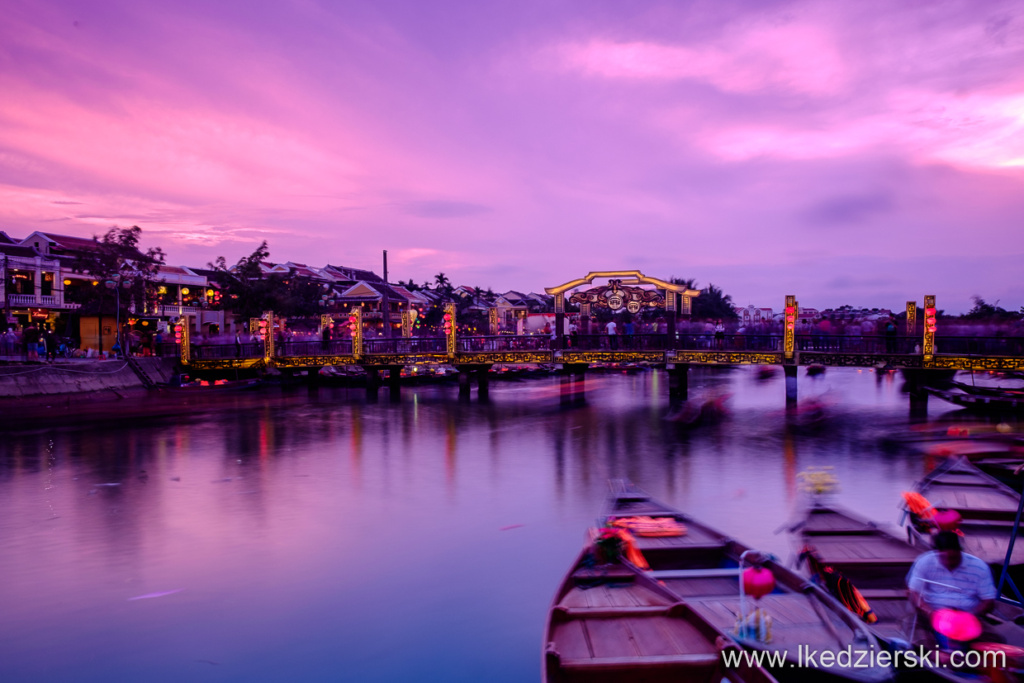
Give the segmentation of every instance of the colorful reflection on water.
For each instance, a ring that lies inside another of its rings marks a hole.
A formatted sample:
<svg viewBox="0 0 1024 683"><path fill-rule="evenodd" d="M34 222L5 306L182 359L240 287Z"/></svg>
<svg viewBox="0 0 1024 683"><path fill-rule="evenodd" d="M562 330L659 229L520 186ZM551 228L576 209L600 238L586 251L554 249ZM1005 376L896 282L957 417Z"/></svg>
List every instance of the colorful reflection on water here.
<svg viewBox="0 0 1024 683"><path fill-rule="evenodd" d="M753 369L690 371L691 400L727 395L728 416L715 423L690 426L667 420L667 377L657 372L587 376L585 404L566 396L558 378L492 385L490 403L459 402L455 386L403 388L401 402L368 402L363 390L325 389L226 396L204 415L10 435L0 440L0 681L530 681L539 677L542 626L551 595L600 511L609 477L624 477L744 542L789 557L788 539L773 532L790 518L799 498L797 473L811 466L832 466L841 486L839 501L877 520L896 522L898 495L925 471L923 458L893 444L910 430L908 402L896 375L844 369L800 381L801 401L822 411L786 417L782 375L760 380ZM949 410L933 398L931 416Z"/></svg>

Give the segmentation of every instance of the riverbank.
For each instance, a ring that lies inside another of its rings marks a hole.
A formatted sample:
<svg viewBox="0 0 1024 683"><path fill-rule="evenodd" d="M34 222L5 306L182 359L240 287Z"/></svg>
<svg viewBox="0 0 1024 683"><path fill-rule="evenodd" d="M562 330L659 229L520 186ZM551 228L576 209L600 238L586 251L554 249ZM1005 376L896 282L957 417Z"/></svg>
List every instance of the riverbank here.
<svg viewBox="0 0 1024 683"><path fill-rule="evenodd" d="M52 363L24 363L0 366L0 399L21 399L44 396L106 394L146 389L142 377L124 360L83 360L64 360ZM136 358L136 362L141 370L155 383L168 383L174 371L175 359L153 358Z"/></svg>

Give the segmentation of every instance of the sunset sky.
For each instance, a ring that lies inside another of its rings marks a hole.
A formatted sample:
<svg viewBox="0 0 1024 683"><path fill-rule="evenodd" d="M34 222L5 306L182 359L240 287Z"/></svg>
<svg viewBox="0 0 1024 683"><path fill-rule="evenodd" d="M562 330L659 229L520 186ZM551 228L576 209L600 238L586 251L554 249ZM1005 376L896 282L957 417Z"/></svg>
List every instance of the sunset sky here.
<svg viewBox="0 0 1024 683"><path fill-rule="evenodd" d="M136 223L144 229L144 246L163 246L170 263L202 266L221 254L233 262L267 239L272 260L380 269L380 250L388 248L391 279L427 280L441 270L456 284L539 291L596 270L637 268L654 277L684 276L721 287L739 303L781 308L784 294L795 293L803 306L865 305L895 307L933 292L946 311L966 311L974 294L1015 311L1024 302L1024 2L934 2L614 1L322 0L236 1L0 0L0 229L17 238L35 230L85 236Z"/></svg>

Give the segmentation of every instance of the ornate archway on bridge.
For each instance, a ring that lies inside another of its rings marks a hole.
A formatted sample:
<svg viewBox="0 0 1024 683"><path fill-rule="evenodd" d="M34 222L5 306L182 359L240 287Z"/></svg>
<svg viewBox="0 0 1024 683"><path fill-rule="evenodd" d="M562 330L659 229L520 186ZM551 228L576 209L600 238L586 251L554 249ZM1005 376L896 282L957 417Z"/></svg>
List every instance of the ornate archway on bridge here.
<svg viewBox="0 0 1024 683"><path fill-rule="evenodd" d="M565 293L585 285L591 285L596 278L608 279L608 283L573 293L568 302L581 304L581 313L588 316L592 309L603 309L616 313L623 310L635 314L647 309L663 308L670 318L669 329L675 330L675 319L677 314L690 315L691 299L699 295L700 291L647 276L638 270L622 271L593 271L583 277L555 287L545 288L545 292L553 296L556 319L556 335L560 338L564 335L563 323L565 311ZM654 290L642 288L642 285L655 286Z"/></svg>
<svg viewBox="0 0 1024 683"><path fill-rule="evenodd" d="M584 285L591 285L596 278L608 278L608 284L595 287L575 293L570 297L569 303L576 303L616 311L624 309L634 314L646 308L658 307L688 315L690 308L690 300L699 295L699 291L687 287L646 276L638 270L629 271L602 271L590 272L586 276L555 287L545 288L545 292L554 296L556 313L564 312L564 293ZM665 294L643 288L638 285L652 285L658 289L664 290Z"/></svg>

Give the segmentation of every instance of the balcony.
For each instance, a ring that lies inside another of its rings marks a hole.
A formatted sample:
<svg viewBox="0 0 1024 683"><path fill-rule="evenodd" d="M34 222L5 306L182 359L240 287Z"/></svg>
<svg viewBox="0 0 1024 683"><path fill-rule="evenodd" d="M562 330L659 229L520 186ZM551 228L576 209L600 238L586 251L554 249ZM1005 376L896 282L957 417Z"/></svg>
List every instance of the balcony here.
<svg viewBox="0 0 1024 683"><path fill-rule="evenodd" d="M8 303L12 306L36 306L36 300L35 295L27 294L8 294Z"/></svg>

